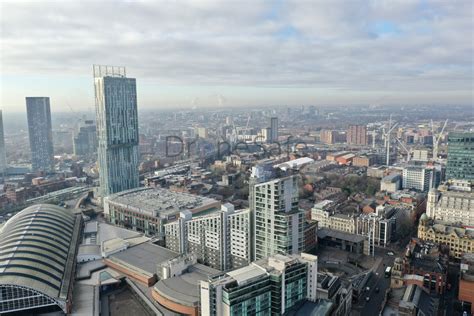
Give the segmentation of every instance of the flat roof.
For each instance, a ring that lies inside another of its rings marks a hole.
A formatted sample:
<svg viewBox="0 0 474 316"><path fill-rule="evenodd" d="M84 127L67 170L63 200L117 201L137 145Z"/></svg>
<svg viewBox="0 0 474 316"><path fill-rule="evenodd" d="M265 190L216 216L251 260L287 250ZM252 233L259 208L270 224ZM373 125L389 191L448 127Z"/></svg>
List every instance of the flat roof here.
<svg viewBox="0 0 474 316"><path fill-rule="evenodd" d="M349 241L357 243L362 242L365 240L365 236L358 235L340 231L326 228L320 228L317 233L319 238L323 239L327 237L330 237L342 240Z"/></svg>
<svg viewBox="0 0 474 316"><path fill-rule="evenodd" d="M314 204L313 208L322 209L323 209L327 206L333 203L333 201L331 200L324 200L320 202Z"/></svg>
<svg viewBox="0 0 474 316"><path fill-rule="evenodd" d="M239 268L239 269L228 272L227 271L227 275L233 278L240 285L244 284L254 279L267 275L267 272L263 269L256 265L252 264L245 267Z"/></svg>
<svg viewBox="0 0 474 316"><path fill-rule="evenodd" d="M220 271L198 263L189 267L188 271L179 276L161 280L154 286L154 290L166 298L178 302L180 304L188 306L194 306L200 301L200 292L199 287L200 281L207 280L209 276L219 273Z"/></svg>
<svg viewBox="0 0 474 316"><path fill-rule="evenodd" d="M146 213L154 216L158 216L165 218L170 215L176 214L184 210L191 210L208 206L212 207L213 204L220 203L217 200L197 195L180 192L174 192L166 189L146 187L144 188L138 188L117 193L109 196L105 198L106 203L123 207L138 212Z"/></svg>
<svg viewBox="0 0 474 316"><path fill-rule="evenodd" d="M145 242L127 249L123 251L110 255L108 259L114 260L118 260L125 263L126 265L135 267L148 273L155 274L157 268L157 264L170 260L179 256L179 254L172 251L166 248L153 244L149 242Z"/></svg>

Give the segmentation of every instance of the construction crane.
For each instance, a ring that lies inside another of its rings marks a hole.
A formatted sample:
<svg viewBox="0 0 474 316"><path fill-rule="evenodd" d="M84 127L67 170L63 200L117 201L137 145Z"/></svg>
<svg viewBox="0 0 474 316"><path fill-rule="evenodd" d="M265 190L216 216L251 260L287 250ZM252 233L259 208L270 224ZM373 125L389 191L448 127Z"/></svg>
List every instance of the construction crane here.
<svg viewBox="0 0 474 316"><path fill-rule="evenodd" d="M447 125L448 119L446 119L441 131L439 134L436 134L433 122L433 120L431 120L431 124L433 141L433 160L437 160L438 156L438 146L444 131Z"/></svg>
<svg viewBox="0 0 474 316"><path fill-rule="evenodd" d="M390 137L391 133L398 124L399 123L395 123L392 127L392 115L390 115L388 130L386 133L384 132L385 143L386 151L386 165L389 166L390 162Z"/></svg>
<svg viewBox="0 0 474 316"><path fill-rule="evenodd" d="M377 132L374 128L371 133L372 133L372 148L375 149L375 144Z"/></svg>
<svg viewBox="0 0 474 316"><path fill-rule="evenodd" d="M401 141L398 137L396 139L400 146L406 151L407 155L407 161L408 163L411 159L411 157L412 151L408 149L407 148Z"/></svg>

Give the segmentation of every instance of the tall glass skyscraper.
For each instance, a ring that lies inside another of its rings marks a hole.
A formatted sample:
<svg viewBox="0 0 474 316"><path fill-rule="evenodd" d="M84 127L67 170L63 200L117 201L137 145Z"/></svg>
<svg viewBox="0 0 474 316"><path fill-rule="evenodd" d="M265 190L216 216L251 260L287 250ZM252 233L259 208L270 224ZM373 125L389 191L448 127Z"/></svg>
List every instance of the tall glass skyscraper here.
<svg viewBox="0 0 474 316"><path fill-rule="evenodd" d="M101 195L106 196L118 192L138 187L139 183L138 166L139 162L138 143L139 139L136 86L136 79L126 77L125 67L102 66L94 65L93 70L94 74L97 130L98 144L98 160Z"/></svg>
<svg viewBox="0 0 474 316"><path fill-rule="evenodd" d="M446 174L446 179L459 179L474 180L474 132L468 133L449 133L448 138L448 154Z"/></svg>
<svg viewBox="0 0 474 316"><path fill-rule="evenodd" d="M5 171L6 167L7 167L6 162L6 154L4 138L4 134L3 121L2 112L0 109L0 176L2 176Z"/></svg>
<svg viewBox="0 0 474 316"><path fill-rule="evenodd" d="M52 132L50 102L49 97L26 97L26 101L28 125L31 154L32 170L37 171L52 172L54 165L53 145Z"/></svg>
<svg viewBox="0 0 474 316"><path fill-rule="evenodd" d="M271 142L277 142L278 140L279 133L278 132L278 118L276 117L272 117L271 120L271 128L270 126L271 132Z"/></svg>

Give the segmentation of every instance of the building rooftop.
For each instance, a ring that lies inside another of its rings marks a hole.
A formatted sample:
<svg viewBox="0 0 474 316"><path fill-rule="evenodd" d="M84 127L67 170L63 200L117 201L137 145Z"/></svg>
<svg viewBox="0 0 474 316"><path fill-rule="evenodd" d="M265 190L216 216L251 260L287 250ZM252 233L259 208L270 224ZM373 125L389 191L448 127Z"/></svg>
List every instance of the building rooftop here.
<svg viewBox="0 0 474 316"><path fill-rule="evenodd" d="M257 265L253 264L246 266L229 272L226 274L236 281L240 285L242 285L248 282L250 282L256 279L267 275L267 272L263 269Z"/></svg>
<svg viewBox="0 0 474 316"><path fill-rule="evenodd" d="M137 268L151 274L155 274L157 269L157 264L164 262L179 256L180 255L166 248L147 242L129 248L123 251L113 254L108 257L109 260L120 262L130 268Z"/></svg>
<svg viewBox="0 0 474 316"><path fill-rule="evenodd" d="M0 246L1 250L0 269L0 286L16 286L31 289L55 300L66 301L70 290L70 286L73 279L73 269L75 261L76 249L79 240L80 228L82 224L81 216L75 216L70 211L58 206L46 204L37 204L29 207L16 214L3 226L0 232ZM0 312L4 312L0 305Z"/></svg>
<svg viewBox="0 0 474 316"><path fill-rule="evenodd" d="M179 276L161 280L154 286L154 290L158 292L162 296L170 300L179 302L180 304L188 306L195 306L200 300L199 282L203 280L207 280L209 276L220 272L220 271L198 263L189 267L188 271Z"/></svg>
<svg viewBox="0 0 474 316"><path fill-rule="evenodd" d="M317 235L318 233L318 238L323 239L327 237L336 238L342 240L349 241L357 243L362 242L364 241L366 237L364 236L348 233L336 230L326 228L322 228L318 230Z"/></svg>
<svg viewBox="0 0 474 316"><path fill-rule="evenodd" d="M219 202L216 200L191 194L179 192L175 192L165 189L145 187L125 191L114 194L105 199L108 203L126 208L141 213L145 213L151 216L166 218L172 215L178 214L180 211L189 210L192 212L197 209L209 207L210 208L214 206L219 207Z"/></svg>
<svg viewBox="0 0 474 316"><path fill-rule="evenodd" d="M301 157L303 158L300 158L292 160L279 164L275 165L274 168L279 168L284 171L288 170L290 168L294 169L298 169L302 167L307 164L313 163L314 161L314 159L306 157Z"/></svg>
<svg viewBox="0 0 474 316"><path fill-rule="evenodd" d="M333 204L334 204L334 201L330 200L324 200L320 202L314 204L313 208L315 209L319 209L324 210L329 207Z"/></svg>

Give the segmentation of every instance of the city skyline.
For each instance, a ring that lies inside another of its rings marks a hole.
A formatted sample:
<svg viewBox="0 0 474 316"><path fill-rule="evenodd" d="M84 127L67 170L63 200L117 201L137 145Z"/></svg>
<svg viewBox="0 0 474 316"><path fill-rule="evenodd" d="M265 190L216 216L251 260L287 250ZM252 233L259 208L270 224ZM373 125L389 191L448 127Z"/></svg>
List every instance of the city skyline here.
<svg viewBox="0 0 474 316"><path fill-rule="evenodd" d="M333 6L326 2L310 3L285 1L253 3L249 6L233 3L222 5L210 2L189 3L186 11L174 4L123 3L113 6L106 3L90 3L86 6L70 3L2 3L2 109L11 112L24 112L22 99L28 95L49 95L53 101L53 112L67 111L70 107L80 112L93 107L93 93L90 89L90 65L96 63L127 65L132 76L139 79L138 99L142 108L258 106L275 105L410 104L472 104L472 44L469 40L473 28L472 3L468 1L446 2L354 2L340 6ZM117 16L126 11L128 19L101 19L103 12L110 12L109 16ZM46 15L37 15L34 7L48 11ZM43 37L43 45L37 46L37 36ZM36 53L34 57L29 54L33 49Z"/></svg>

